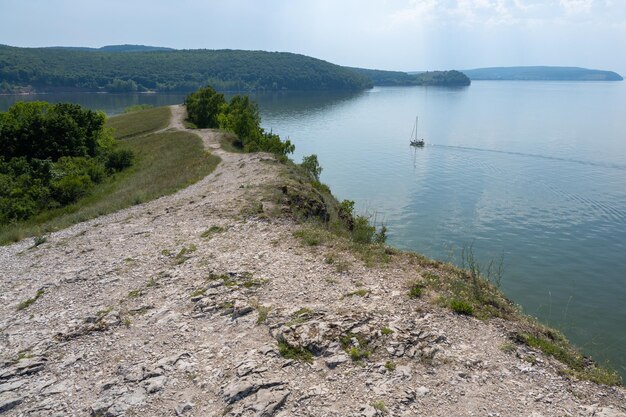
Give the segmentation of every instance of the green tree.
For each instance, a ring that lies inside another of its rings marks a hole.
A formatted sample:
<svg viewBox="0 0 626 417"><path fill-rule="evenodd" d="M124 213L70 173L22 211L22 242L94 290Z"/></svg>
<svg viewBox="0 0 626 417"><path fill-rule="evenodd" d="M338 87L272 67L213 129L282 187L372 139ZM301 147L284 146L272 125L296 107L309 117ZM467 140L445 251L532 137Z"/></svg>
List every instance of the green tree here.
<svg viewBox="0 0 626 417"><path fill-rule="evenodd" d="M258 107L256 103L250 100L248 96L240 96L238 95L233 97L228 105L223 104L218 119L219 127L232 132L238 136L241 146L245 147L246 143L257 141L262 133L260 127L260 117Z"/></svg>
<svg viewBox="0 0 626 417"><path fill-rule="evenodd" d="M217 93L211 86L202 88L186 97L185 104L187 111L188 119L200 128L217 128L219 125L218 120L218 116L225 101L223 94Z"/></svg>
<svg viewBox="0 0 626 417"><path fill-rule="evenodd" d="M303 157L303 161L300 165L315 181L319 182L320 178L319 178L323 168L319 164L318 159L316 153L308 156Z"/></svg>

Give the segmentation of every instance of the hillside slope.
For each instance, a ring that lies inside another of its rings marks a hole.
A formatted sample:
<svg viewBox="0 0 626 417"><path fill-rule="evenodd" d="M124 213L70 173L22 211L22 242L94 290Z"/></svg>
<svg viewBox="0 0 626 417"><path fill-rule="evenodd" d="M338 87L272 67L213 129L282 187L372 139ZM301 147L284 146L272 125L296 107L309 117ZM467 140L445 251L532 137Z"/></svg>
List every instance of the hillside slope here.
<svg viewBox="0 0 626 417"><path fill-rule="evenodd" d="M323 208L294 194L301 185L271 155L230 153L219 148L220 131L199 130L206 147L223 159L213 174L178 193L89 221L50 235L45 243L33 247L31 240L0 248L0 409L5 415L178 416L490 416L626 416L624 388L602 386L568 377L562 364L524 345L511 343L516 324L500 319L483 320L454 314L423 297L409 299L408 288L414 280L445 273L438 264L413 255L386 248L380 260L367 258L367 249L352 250L333 238L313 240L283 202L289 198L314 211ZM181 130L183 110L176 106L170 128Z"/></svg>
<svg viewBox="0 0 626 417"><path fill-rule="evenodd" d="M471 80L507 80L530 81L620 81L624 79L616 72L573 67L528 66L530 67L505 67L483 68L467 70L462 70Z"/></svg>
<svg viewBox="0 0 626 417"><path fill-rule="evenodd" d="M38 92L66 90L125 92L152 90L161 91L192 91L209 84L219 90L360 90L371 86L371 81L366 77L348 69L328 62L298 54L260 51L220 50L176 50L137 52L132 51L118 52L125 47L112 47L117 51L103 50L87 50L60 48L20 48L0 45L0 92L32 89Z"/></svg>

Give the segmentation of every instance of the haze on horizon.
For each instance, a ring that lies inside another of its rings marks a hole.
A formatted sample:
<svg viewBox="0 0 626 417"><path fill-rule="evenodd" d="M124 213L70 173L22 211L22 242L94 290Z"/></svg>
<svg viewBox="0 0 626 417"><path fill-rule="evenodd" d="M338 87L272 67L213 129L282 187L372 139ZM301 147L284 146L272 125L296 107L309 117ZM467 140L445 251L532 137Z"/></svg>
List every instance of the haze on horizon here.
<svg viewBox="0 0 626 417"><path fill-rule="evenodd" d="M496 66L539 65L574 66L610 70L626 74L626 0L346 0L339 2L332 0L240 0L218 1L180 0L176 2L161 0L111 0L104 2L89 2L74 0L0 0L0 44L27 47L50 46L82 46L97 47L114 44L139 44L186 49L249 49L300 53L343 65L392 70L461 69Z"/></svg>

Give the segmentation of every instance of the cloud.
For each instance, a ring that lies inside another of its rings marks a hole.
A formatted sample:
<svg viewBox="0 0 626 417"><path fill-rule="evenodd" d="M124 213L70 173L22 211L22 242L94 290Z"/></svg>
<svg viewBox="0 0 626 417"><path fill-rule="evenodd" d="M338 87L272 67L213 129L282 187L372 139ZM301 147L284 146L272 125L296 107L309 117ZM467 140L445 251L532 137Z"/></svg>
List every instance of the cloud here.
<svg viewBox="0 0 626 417"><path fill-rule="evenodd" d="M590 13L593 6L594 0L560 0L559 3L561 7L565 10L566 14L570 15L577 14L583 14ZM612 5L610 2L606 2L607 6L609 7Z"/></svg>

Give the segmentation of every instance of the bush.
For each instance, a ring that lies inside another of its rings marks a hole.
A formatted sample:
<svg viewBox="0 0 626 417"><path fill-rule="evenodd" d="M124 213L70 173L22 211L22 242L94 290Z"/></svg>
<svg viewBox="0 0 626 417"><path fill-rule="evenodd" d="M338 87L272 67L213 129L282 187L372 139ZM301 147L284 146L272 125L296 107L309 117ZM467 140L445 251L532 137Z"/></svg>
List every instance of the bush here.
<svg viewBox="0 0 626 417"><path fill-rule="evenodd" d="M223 94L217 93L212 87L208 86L188 95L185 100L185 104L189 120L200 128L219 128L218 117L222 110L222 106L226 103Z"/></svg>
<svg viewBox="0 0 626 417"><path fill-rule="evenodd" d="M464 301L455 299L450 302L450 307L452 310L454 312L461 315L465 315L470 316L474 314L474 309L472 305Z"/></svg>
<svg viewBox="0 0 626 417"><path fill-rule="evenodd" d="M352 235L352 239L355 243L364 244L368 244L372 242L372 239L375 233L375 227L370 225L368 218L364 216L360 215L354 218L354 222L351 234Z"/></svg>
<svg viewBox="0 0 626 417"><path fill-rule="evenodd" d="M318 159L316 153L308 156L303 157L302 163L300 165L305 171L309 175L317 182L319 182L321 173L323 168L319 165Z"/></svg>
<svg viewBox="0 0 626 417"><path fill-rule="evenodd" d="M128 149L119 149L109 153L108 158L106 164L106 168L113 172L117 172L129 167L133 165L134 155L132 151Z"/></svg>

